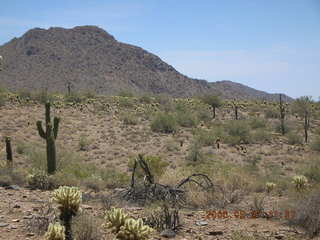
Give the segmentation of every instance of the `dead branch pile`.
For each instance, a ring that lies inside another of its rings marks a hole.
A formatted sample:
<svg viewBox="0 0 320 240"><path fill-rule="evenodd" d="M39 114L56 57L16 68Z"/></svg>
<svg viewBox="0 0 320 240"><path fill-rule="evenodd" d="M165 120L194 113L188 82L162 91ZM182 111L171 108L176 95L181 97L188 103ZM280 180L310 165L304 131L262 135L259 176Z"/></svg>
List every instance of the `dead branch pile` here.
<svg viewBox="0 0 320 240"><path fill-rule="evenodd" d="M163 201L168 202L176 206L181 206L185 205L186 201L186 187L188 183L192 183L198 185L202 190L206 191L213 190L214 186L212 182L209 177L203 174L193 174L186 178L181 180L176 186L165 185L155 182L154 177L151 172L147 162L144 159L143 155L139 154L137 159L135 159L131 180L131 184L129 188L125 190L123 197L127 200L130 200L144 204L147 201ZM137 179L135 175L136 173L137 167L141 167L144 173L144 177L142 181Z"/></svg>

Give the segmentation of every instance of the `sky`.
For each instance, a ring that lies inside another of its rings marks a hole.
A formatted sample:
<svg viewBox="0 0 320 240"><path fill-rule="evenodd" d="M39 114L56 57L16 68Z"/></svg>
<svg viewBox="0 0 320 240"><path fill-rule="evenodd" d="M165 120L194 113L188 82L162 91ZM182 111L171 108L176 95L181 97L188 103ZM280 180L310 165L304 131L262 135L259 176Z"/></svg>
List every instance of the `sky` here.
<svg viewBox="0 0 320 240"><path fill-rule="evenodd" d="M312 96L318 101L320 94L320 0L169 0L57 0L51 1L29 0L1 0L0 15L0 45L22 35L28 30L35 27L48 28L53 26L69 28L82 25L95 25L104 29L119 41L139 46L155 54L182 73L188 76L209 81L229 80L241 83L257 89L273 93L285 93L292 97Z"/></svg>

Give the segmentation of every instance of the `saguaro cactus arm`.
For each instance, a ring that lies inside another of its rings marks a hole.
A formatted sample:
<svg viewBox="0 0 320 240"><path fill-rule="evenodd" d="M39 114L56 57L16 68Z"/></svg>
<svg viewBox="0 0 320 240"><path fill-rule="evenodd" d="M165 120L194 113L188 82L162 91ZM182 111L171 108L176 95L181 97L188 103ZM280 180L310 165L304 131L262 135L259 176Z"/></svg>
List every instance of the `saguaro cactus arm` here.
<svg viewBox="0 0 320 240"><path fill-rule="evenodd" d="M47 138L47 136L42 127L42 121L37 121L36 123L38 132L40 136L41 137L45 139Z"/></svg>
<svg viewBox="0 0 320 240"><path fill-rule="evenodd" d="M59 126L60 118L54 117L54 124L53 128L54 138L56 139L58 134Z"/></svg>

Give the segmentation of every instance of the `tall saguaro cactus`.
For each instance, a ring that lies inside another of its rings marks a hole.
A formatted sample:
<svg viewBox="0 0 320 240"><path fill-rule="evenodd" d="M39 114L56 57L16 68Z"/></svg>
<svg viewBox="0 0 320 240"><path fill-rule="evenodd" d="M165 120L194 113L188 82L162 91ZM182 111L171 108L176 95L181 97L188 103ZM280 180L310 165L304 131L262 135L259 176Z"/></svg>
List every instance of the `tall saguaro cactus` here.
<svg viewBox="0 0 320 240"><path fill-rule="evenodd" d="M42 126L42 121L37 121L36 125L37 125L38 132L40 136L41 137L46 140L47 154L47 170L48 174L53 174L56 170L56 152L55 141L57 137L60 119L54 116L53 123L52 125L50 114L50 102L45 103L45 112L46 130L45 132Z"/></svg>
<svg viewBox="0 0 320 240"><path fill-rule="evenodd" d="M6 137L5 139L6 147L7 161L7 165L10 167L12 167L13 163L12 150L11 145L11 141L10 137Z"/></svg>
<svg viewBox="0 0 320 240"><path fill-rule="evenodd" d="M280 94L279 104L280 114L281 128L281 132L283 136L285 133L285 126L284 122L285 118L285 112L286 110L282 100L282 94Z"/></svg>

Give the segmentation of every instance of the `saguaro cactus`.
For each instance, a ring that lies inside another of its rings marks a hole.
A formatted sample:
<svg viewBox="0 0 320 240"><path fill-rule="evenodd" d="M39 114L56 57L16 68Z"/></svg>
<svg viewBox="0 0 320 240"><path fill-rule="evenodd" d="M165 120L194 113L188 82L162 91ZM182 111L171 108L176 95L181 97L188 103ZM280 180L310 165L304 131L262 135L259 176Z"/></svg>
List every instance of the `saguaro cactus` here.
<svg viewBox="0 0 320 240"><path fill-rule="evenodd" d="M3 63L3 58L0 54L0 71L2 71Z"/></svg>
<svg viewBox="0 0 320 240"><path fill-rule="evenodd" d="M5 139L6 147L7 163L7 165L11 167L13 162L12 151L11 145L11 141L10 137L6 137Z"/></svg>
<svg viewBox="0 0 320 240"><path fill-rule="evenodd" d="M45 115L46 127L46 131L43 130L42 123L41 121L37 121L36 125L37 125L38 132L41 137L46 140L47 154L47 170L48 174L53 174L56 170L56 152L55 141L57 137L60 119L56 117L54 117L53 124L53 126L51 122L50 111L50 102L45 103Z"/></svg>
<svg viewBox="0 0 320 240"><path fill-rule="evenodd" d="M282 94L280 94L279 105L280 112L281 128L281 132L283 136L285 133L285 126L284 122L285 118L285 112L286 110L282 100Z"/></svg>

